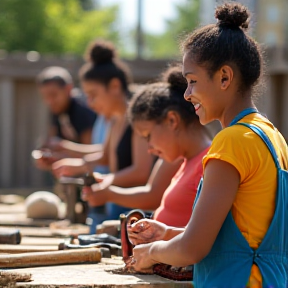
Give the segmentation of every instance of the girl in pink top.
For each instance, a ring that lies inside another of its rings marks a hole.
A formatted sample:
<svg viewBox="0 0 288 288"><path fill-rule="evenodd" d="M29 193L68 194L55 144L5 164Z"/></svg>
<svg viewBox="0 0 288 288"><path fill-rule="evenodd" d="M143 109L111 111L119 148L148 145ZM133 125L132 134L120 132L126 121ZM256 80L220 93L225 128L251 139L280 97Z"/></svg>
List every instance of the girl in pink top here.
<svg viewBox="0 0 288 288"><path fill-rule="evenodd" d="M198 117L195 113L194 106L185 100L183 96L187 86L186 81L182 75L182 67L176 66L167 70L163 77L163 82L146 85L131 101L128 115L135 131L147 140L150 153L156 155L160 158L155 165L150 178L146 186L130 188L123 188L112 186L101 190L101 184L95 184L92 189L84 187L84 194L90 198L89 202L94 201L94 205L101 205L107 201L128 207L135 207L146 210L156 210L153 216L154 219L171 226L182 227L186 226L190 218L198 184L203 173L202 166L202 159L210 147L211 137L205 127L200 124Z"/></svg>
<svg viewBox="0 0 288 288"><path fill-rule="evenodd" d="M194 157L190 159L184 159L183 163L175 175L172 179L171 183L164 192L160 206L156 210L152 218L163 223L169 226L180 227L185 227L187 224L191 216L193 203L195 198L198 185L203 173L202 159L206 154L210 148L206 148Z"/></svg>

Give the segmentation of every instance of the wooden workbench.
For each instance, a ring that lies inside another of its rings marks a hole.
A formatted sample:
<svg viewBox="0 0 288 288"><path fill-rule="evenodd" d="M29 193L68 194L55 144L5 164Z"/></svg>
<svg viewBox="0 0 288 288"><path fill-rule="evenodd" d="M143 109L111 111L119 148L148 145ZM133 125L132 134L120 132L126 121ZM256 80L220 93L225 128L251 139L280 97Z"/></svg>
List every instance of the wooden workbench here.
<svg viewBox="0 0 288 288"><path fill-rule="evenodd" d="M117 265L101 263L98 264L92 264L55 266L32 268L9 270L15 272L28 273L32 273L32 281L25 283L18 283L16 287L27 288L73 288L79 287L84 288L108 287L111 288L129 287L142 288L146 287L153 288L155 287L160 288L193 288L192 282L179 282L168 280L156 275L120 275L105 271L121 267Z"/></svg>
<svg viewBox="0 0 288 288"><path fill-rule="evenodd" d="M101 263L95 264L64 265L17 269L6 269L9 271L32 274L32 281L17 283L17 287L28 288L72 288L79 287L83 288L110 287L121 288L119 287L142 288L146 287L169 288L193 288L192 282L179 282L168 280L159 276L153 275L123 275L115 274L105 271L119 268L124 263L117 259L102 259ZM19 228L22 236L22 240L20 245L0 245L0 254L13 253L18 253L46 251L57 251L59 243L63 241L67 236L75 234L89 234L89 227L82 225L72 225L66 228L60 229L52 229L48 227L49 221L44 222L27 219L23 204L8 205L0 204L0 229L5 229L10 226Z"/></svg>

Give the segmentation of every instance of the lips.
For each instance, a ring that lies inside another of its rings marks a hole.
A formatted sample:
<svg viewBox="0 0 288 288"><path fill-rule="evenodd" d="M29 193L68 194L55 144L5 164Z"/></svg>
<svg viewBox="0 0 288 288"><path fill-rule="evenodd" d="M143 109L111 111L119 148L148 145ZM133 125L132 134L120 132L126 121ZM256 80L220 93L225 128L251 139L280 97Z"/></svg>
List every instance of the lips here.
<svg viewBox="0 0 288 288"><path fill-rule="evenodd" d="M200 109L201 105L202 104L196 103L198 104L193 104L194 106L195 112L196 112Z"/></svg>

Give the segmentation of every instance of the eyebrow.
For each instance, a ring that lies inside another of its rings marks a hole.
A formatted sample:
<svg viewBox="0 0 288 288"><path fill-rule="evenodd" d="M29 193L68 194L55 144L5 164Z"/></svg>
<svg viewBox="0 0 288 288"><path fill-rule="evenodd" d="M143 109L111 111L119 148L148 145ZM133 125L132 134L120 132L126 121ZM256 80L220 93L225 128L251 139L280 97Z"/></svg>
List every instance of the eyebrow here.
<svg viewBox="0 0 288 288"><path fill-rule="evenodd" d="M192 72L187 72L183 74L182 74L184 78L188 75L191 74L195 74Z"/></svg>

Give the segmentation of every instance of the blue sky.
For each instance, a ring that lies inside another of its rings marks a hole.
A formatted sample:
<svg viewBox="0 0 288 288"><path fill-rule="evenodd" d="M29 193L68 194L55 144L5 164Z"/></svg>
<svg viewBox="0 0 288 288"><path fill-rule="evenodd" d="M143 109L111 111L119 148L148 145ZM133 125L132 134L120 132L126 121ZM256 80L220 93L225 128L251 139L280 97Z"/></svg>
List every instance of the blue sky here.
<svg viewBox="0 0 288 288"><path fill-rule="evenodd" d="M143 27L145 31L155 33L162 33L165 29L165 19L170 19L175 17L175 10L174 5L177 3L185 3L186 0L143 0ZM120 30L124 31L136 27L137 13L137 0L100 0L101 6L114 4L118 4L120 7Z"/></svg>

